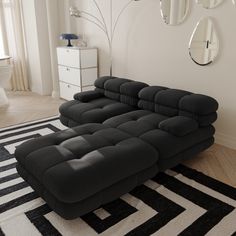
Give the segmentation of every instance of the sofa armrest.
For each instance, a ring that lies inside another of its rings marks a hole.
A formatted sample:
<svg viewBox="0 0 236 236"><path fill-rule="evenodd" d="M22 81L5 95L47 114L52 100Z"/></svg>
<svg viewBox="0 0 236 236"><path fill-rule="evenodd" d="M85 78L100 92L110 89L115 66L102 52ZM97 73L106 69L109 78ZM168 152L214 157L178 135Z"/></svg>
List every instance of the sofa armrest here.
<svg viewBox="0 0 236 236"><path fill-rule="evenodd" d="M189 134L197 130L199 126L197 122L193 119L187 117L181 116L177 116L170 118L163 121L159 123L159 129L170 133L176 136L177 136L181 137Z"/></svg>
<svg viewBox="0 0 236 236"><path fill-rule="evenodd" d="M77 100L81 101L82 102L88 102L92 100L100 98L104 96L103 94L95 90L91 91L87 91L78 93L74 95L74 99Z"/></svg>

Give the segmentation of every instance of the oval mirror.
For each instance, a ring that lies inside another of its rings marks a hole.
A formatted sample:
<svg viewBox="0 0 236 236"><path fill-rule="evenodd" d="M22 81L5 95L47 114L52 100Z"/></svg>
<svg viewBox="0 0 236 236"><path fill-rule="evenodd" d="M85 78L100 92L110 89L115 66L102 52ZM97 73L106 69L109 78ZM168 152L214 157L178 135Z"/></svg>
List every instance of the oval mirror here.
<svg viewBox="0 0 236 236"><path fill-rule="evenodd" d="M216 7L221 4L224 0L196 0L197 3L201 5L203 5L201 6L207 9L211 9Z"/></svg>
<svg viewBox="0 0 236 236"><path fill-rule="evenodd" d="M177 25L183 22L187 15L188 15L189 9L189 0L160 0L161 10L161 15L164 21L167 25Z"/></svg>
<svg viewBox="0 0 236 236"><path fill-rule="evenodd" d="M219 40L212 20L208 17L199 21L192 34L189 46L189 53L193 61L197 64L203 66L211 64L217 56L219 51Z"/></svg>

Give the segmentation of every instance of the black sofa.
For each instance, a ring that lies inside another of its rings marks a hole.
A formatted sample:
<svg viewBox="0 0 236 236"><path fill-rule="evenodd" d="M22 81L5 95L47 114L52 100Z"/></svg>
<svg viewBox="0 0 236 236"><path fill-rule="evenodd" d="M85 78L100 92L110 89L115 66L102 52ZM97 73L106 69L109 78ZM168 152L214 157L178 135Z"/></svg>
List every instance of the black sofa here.
<svg viewBox="0 0 236 236"><path fill-rule="evenodd" d="M138 185L155 176L159 171L163 171L176 165L186 159L190 158L214 144L214 134L215 130L212 124L217 118L218 104L213 98L184 91L155 86L149 86L143 83L111 77L102 77L95 82L96 90L77 94L74 101L67 102L60 107L62 123L73 128L28 141L16 148L15 156L18 162L17 169L19 173L39 194L49 205L53 210L66 219L73 219L89 212L108 202L113 200L128 192Z"/></svg>

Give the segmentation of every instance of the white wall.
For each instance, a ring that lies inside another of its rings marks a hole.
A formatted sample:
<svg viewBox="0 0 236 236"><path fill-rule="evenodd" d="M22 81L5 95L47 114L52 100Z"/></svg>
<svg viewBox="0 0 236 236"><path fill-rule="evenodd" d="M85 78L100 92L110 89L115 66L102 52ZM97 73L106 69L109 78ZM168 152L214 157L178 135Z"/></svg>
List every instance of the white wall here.
<svg viewBox="0 0 236 236"><path fill-rule="evenodd" d="M59 8L59 16L60 14L59 24L61 33L76 33L76 28L77 28L76 24L77 22L79 26L79 24L75 18L70 17L69 10L70 6L74 5L73 0L58 0ZM63 42L60 43L63 44ZM65 42L64 44L66 44Z"/></svg>
<svg viewBox="0 0 236 236"><path fill-rule="evenodd" d="M174 27L165 25L160 15L160 8L158 0L143 0L134 3L126 12L119 25L114 44L114 75L146 82L153 85L161 85L176 88L189 90L198 93L207 94L216 98L220 102L219 117L215 125L217 132L216 138L217 142L231 147L236 148L236 64L236 47L234 46L236 41L236 32L235 28L236 16L236 7L233 6L231 0L227 0L221 5L215 9L207 10L198 5L192 0L191 11L187 19L183 24ZM211 66L201 67L193 63L189 57L188 52L188 45L190 37L197 22L202 16L212 16L220 38L220 54L217 60ZM88 38L91 46L97 46L100 51L100 74L104 75L109 73L108 63L106 39L99 29L89 23L84 23L84 30ZM96 13L92 5L92 1L83 0L84 9ZM99 1L106 12L106 16L108 16L108 0ZM127 0L113 1L116 9L122 6Z"/></svg>

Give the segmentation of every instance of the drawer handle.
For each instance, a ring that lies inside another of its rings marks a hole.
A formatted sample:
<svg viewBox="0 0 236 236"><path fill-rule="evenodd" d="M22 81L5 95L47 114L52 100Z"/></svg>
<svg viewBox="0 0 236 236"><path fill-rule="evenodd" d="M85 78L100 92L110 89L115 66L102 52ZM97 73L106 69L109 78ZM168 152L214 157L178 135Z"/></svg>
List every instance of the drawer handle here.
<svg viewBox="0 0 236 236"><path fill-rule="evenodd" d="M70 88L70 85L67 85L68 88Z"/></svg>
<svg viewBox="0 0 236 236"><path fill-rule="evenodd" d="M68 68L65 69L68 71L70 71L70 69Z"/></svg>
<svg viewBox="0 0 236 236"><path fill-rule="evenodd" d="M65 51L68 53L71 51L67 50Z"/></svg>

